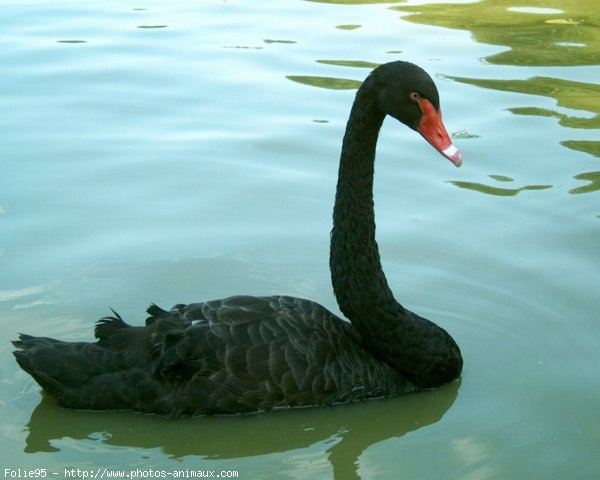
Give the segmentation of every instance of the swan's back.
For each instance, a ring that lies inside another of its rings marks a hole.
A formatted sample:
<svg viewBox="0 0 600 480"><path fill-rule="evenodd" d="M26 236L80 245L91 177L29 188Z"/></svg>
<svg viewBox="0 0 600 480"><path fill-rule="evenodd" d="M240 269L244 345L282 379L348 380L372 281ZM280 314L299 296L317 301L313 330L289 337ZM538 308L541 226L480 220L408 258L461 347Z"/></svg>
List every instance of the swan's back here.
<svg viewBox="0 0 600 480"><path fill-rule="evenodd" d="M154 305L149 308L145 327L130 327L118 315L100 320L96 327L97 343L68 343L46 338L21 335L15 355L20 365L65 407L88 409L128 409L172 415L183 415L248 412L284 407L333 404L405 393L416 389L397 372L365 350L353 327L314 302L286 296L257 297L235 296L226 299L186 305L177 305L167 312Z"/></svg>

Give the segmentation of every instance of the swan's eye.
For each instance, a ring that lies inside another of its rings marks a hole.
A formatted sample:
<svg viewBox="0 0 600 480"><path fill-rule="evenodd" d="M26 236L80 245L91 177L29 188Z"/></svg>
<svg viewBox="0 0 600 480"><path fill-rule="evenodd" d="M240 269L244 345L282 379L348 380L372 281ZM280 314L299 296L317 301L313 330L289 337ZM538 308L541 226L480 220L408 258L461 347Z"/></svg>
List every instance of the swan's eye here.
<svg viewBox="0 0 600 480"><path fill-rule="evenodd" d="M409 96L409 99L413 102L417 103L420 101L421 97L419 93L415 92L411 92Z"/></svg>

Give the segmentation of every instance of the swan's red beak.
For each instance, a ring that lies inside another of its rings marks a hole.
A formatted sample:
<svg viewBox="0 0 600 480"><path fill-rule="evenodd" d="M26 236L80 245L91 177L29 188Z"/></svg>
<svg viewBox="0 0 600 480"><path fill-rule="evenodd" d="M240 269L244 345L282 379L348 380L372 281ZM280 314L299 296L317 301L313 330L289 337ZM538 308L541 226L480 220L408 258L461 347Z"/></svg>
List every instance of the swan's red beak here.
<svg viewBox="0 0 600 480"><path fill-rule="evenodd" d="M460 167L463 159L459 150L453 145L451 140L442 121L441 110L437 111L429 100L421 98L418 103L422 111L422 116L417 129L420 134L437 150L445 157L451 161L455 166Z"/></svg>

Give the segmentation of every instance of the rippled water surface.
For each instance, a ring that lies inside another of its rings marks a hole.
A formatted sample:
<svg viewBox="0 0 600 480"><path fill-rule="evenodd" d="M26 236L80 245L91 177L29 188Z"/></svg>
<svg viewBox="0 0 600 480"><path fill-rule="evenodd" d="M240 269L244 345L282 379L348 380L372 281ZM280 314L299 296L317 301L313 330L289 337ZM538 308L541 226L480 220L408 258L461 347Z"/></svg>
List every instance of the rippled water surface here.
<svg viewBox="0 0 600 480"><path fill-rule="evenodd" d="M4 335L0 350L1 468L48 468L48 476L63 478L65 468L96 469L239 472L238 478L591 479L599 473L600 275L600 6L593 0L484 0L472 3L330 1L103 1L0 1L0 315ZM19 331L74 340L91 340L93 322L114 308L132 323L140 324L149 301L165 306L238 294L289 294L311 298L337 312L328 273L328 242L340 144L355 88L375 64L397 59L417 62L435 77L441 95L445 122L466 159L462 169L455 169L412 131L387 119L380 137L376 178L377 235L388 279L400 302L448 329L463 349L465 367L461 381L432 392L342 407L279 412L261 415L170 420L137 414L76 412L59 409L14 362L9 341Z"/></svg>

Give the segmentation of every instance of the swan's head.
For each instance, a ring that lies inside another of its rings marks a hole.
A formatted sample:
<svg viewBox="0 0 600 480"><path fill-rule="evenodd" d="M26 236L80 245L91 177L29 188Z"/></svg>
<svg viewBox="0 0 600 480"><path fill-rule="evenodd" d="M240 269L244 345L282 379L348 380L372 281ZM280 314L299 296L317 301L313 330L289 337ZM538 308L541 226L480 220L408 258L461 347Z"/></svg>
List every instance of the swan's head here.
<svg viewBox="0 0 600 480"><path fill-rule="evenodd" d="M442 121L442 117L437 89L431 77L421 68L411 63L399 61L384 64L374 70L369 78L376 89L380 108L384 113L397 119L412 129L417 131L437 150L445 157L458 167L462 164L462 154L453 144Z"/></svg>

